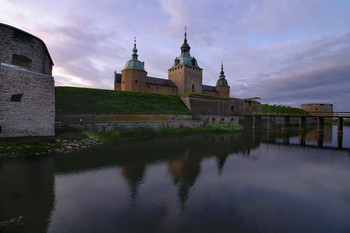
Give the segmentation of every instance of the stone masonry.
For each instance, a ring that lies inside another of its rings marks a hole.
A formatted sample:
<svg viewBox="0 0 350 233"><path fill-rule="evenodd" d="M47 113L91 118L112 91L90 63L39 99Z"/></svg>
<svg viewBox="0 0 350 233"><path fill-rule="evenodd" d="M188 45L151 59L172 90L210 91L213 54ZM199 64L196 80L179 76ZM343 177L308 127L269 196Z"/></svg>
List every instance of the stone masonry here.
<svg viewBox="0 0 350 233"><path fill-rule="evenodd" d="M28 33L8 25L0 24L0 123L0 137L39 136L53 136L55 133L54 127L55 117L55 101L54 80L52 76L52 69L53 63L45 44L42 40Z"/></svg>

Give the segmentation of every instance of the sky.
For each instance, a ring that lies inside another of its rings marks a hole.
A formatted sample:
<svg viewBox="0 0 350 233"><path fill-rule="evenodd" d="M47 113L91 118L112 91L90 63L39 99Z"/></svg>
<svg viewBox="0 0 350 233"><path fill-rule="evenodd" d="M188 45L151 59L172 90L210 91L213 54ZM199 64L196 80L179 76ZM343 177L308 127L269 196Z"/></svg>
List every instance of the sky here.
<svg viewBox="0 0 350 233"><path fill-rule="evenodd" d="M74 86L107 89L114 89L114 71L120 74L127 61L131 59L134 37L136 37L139 60L144 61L148 76L168 79L168 70L172 65L175 57L180 55L180 50L184 37L184 27L187 26L187 37L191 50L191 55L195 57L203 71L203 84L215 86L220 74L220 67L223 62L226 78L230 86L230 96L237 98L261 97L260 102L264 103L297 107L304 103L334 103L334 111L350 111L350 0L344 0L29 0L0 0L0 22L26 31L42 39L45 43L54 62L53 74L56 86Z"/></svg>

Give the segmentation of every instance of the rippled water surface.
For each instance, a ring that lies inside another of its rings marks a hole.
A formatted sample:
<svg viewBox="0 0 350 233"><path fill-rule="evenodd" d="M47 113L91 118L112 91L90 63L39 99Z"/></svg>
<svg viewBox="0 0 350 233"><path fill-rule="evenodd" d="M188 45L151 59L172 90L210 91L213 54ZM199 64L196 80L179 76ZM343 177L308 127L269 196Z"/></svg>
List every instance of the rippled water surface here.
<svg viewBox="0 0 350 233"><path fill-rule="evenodd" d="M342 138L338 135L335 127L326 127L323 136L312 130L305 135L289 133L258 131L232 135L181 135L132 141L116 145L106 145L83 151L46 157L9 159L0 161L0 232L254 232L350 232L350 128L345 127Z"/></svg>

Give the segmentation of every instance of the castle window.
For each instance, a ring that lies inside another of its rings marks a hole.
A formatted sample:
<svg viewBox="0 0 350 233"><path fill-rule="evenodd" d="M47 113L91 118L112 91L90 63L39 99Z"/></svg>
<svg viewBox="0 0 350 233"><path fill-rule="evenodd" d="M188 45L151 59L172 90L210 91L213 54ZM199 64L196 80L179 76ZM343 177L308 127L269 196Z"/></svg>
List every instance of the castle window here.
<svg viewBox="0 0 350 233"><path fill-rule="evenodd" d="M139 81L135 80L135 84L137 84L137 82Z"/></svg>
<svg viewBox="0 0 350 233"><path fill-rule="evenodd" d="M33 39L32 36L24 32L18 30L14 30L14 39L27 43L31 44L33 43Z"/></svg>
<svg viewBox="0 0 350 233"><path fill-rule="evenodd" d="M148 90L150 88L149 84L148 86Z"/></svg>
<svg viewBox="0 0 350 233"><path fill-rule="evenodd" d="M14 102L20 102L22 98L23 94L15 94L11 96L11 101Z"/></svg>
<svg viewBox="0 0 350 233"><path fill-rule="evenodd" d="M234 106L231 106L231 111L234 112Z"/></svg>
<svg viewBox="0 0 350 233"><path fill-rule="evenodd" d="M192 92L194 92L194 83L192 86Z"/></svg>
<svg viewBox="0 0 350 233"><path fill-rule="evenodd" d="M13 65L20 66L26 68L31 68L32 64L32 60L26 57L26 56L15 54L12 55L12 60L11 64Z"/></svg>

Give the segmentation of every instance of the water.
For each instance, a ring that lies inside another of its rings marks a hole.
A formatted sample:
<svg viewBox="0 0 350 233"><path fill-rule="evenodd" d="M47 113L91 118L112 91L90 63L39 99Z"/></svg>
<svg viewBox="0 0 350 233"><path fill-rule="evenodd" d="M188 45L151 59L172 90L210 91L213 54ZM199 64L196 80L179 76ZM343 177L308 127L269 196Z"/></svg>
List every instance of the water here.
<svg viewBox="0 0 350 233"><path fill-rule="evenodd" d="M321 144L317 132L311 131L306 135L295 133L283 134L279 132L246 132L239 135L187 135L147 139L128 142L118 145L105 145L88 150L48 157L8 159L0 161L0 232L328 232L350 232L350 128L345 127L341 145L342 149L338 149L339 139L334 127L326 127Z"/></svg>

